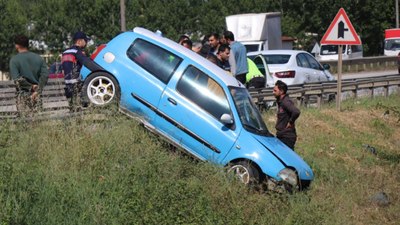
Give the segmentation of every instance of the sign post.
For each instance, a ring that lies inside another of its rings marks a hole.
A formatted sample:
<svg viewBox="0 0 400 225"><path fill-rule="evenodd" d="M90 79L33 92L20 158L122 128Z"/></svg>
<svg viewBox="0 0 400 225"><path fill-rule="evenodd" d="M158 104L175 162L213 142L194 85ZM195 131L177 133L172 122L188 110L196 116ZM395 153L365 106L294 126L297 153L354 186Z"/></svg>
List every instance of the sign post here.
<svg viewBox="0 0 400 225"><path fill-rule="evenodd" d="M341 84L342 74L342 63L343 45L361 45L361 41L350 21L346 13L342 7L339 11L321 40L321 44L338 45L338 64L337 87L337 92L336 96L337 110L340 111L342 83Z"/></svg>
<svg viewBox="0 0 400 225"><path fill-rule="evenodd" d="M341 83L342 77L342 54L341 54L343 50L343 45L339 45L338 48L338 53L339 51L338 58L338 65L337 85L336 103L336 107L338 111L341 111L341 99L342 81Z"/></svg>

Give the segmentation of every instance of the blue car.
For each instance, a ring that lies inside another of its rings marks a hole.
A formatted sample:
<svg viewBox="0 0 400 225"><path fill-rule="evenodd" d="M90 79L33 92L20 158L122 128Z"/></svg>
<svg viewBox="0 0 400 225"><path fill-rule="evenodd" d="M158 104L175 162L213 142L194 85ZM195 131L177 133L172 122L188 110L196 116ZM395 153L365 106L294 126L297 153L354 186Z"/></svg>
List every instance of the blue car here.
<svg viewBox="0 0 400 225"><path fill-rule="evenodd" d="M226 167L228 172L234 174L245 184L257 184L265 182L270 189L303 189L309 186L314 177L313 172L307 163L297 154L280 141L269 132L259 112L245 86L214 64L192 51L158 34L142 28L135 28L134 30L120 34L105 45L98 48L94 54L94 61L99 65L99 69L92 71L84 67L80 72L84 80L83 93L91 105L103 106L114 102L118 103L120 110L138 120L148 129L166 138L170 143L186 151L198 159L207 161Z"/></svg>

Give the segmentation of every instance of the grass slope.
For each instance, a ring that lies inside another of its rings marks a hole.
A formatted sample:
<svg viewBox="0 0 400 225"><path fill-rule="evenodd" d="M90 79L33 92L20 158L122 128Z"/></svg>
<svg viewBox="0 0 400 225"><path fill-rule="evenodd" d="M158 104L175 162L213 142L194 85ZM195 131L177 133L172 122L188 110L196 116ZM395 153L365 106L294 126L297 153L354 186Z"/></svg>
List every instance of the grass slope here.
<svg viewBox="0 0 400 225"><path fill-rule="evenodd" d="M365 99L343 102L343 112L337 112L334 106L320 110L303 108L297 126L299 137L296 150L313 168L316 178L309 191L291 194L261 193L252 191L226 177L223 170L207 163L199 162L170 149L168 145L141 127L134 121L119 114L100 120L88 118L76 118L57 121L31 122L0 122L0 224L398 224L400 207L399 203L400 165L400 95L388 98ZM382 191L387 194L391 203L387 206L382 206L371 201L371 197ZM270 129L274 132L275 113L271 110L263 115ZM365 148L367 144L378 150L376 156Z"/></svg>

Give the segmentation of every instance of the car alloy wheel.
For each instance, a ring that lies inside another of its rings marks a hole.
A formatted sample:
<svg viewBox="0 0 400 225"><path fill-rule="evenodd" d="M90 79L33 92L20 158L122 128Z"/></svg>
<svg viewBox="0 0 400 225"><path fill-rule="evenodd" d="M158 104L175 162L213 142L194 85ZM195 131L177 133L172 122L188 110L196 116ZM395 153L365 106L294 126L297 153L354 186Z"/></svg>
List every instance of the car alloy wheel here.
<svg viewBox="0 0 400 225"><path fill-rule="evenodd" d="M119 85L111 75L104 73L94 73L86 80L83 89L86 96L90 103L101 106L106 105L114 101L116 101L119 97Z"/></svg>
<svg viewBox="0 0 400 225"><path fill-rule="evenodd" d="M245 161L240 161L236 163L234 163L230 166L228 170L228 174L232 174L236 177L243 183L247 185L258 184L259 184L260 180L259 172L258 171L251 162Z"/></svg>

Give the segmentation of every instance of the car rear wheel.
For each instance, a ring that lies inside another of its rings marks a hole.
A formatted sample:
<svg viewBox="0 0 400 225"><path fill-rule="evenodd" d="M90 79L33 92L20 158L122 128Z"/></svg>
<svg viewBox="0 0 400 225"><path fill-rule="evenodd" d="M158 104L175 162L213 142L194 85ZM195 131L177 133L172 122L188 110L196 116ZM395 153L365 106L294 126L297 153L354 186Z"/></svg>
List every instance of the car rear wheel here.
<svg viewBox="0 0 400 225"><path fill-rule="evenodd" d="M118 103L120 96L120 88L118 83L113 76L107 73L103 72L95 72L88 77L85 81L83 87L83 91L84 97L88 103L93 104L97 106L103 106L108 105L112 103Z"/></svg>
<svg viewBox="0 0 400 225"><path fill-rule="evenodd" d="M260 174L258 170L252 162L246 161L240 161L231 164L228 169L228 174L231 174L238 178L241 182L247 185L256 185L260 184L261 179Z"/></svg>

